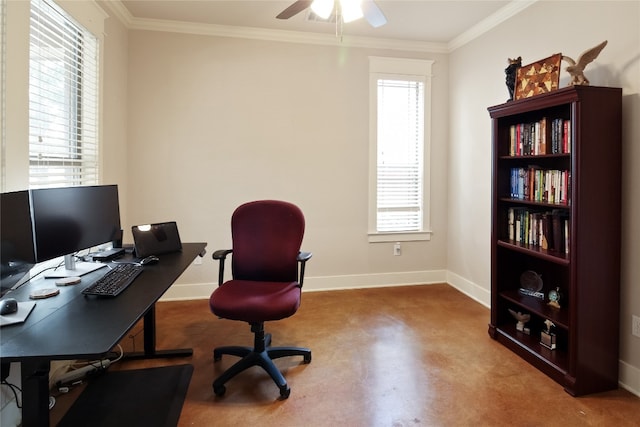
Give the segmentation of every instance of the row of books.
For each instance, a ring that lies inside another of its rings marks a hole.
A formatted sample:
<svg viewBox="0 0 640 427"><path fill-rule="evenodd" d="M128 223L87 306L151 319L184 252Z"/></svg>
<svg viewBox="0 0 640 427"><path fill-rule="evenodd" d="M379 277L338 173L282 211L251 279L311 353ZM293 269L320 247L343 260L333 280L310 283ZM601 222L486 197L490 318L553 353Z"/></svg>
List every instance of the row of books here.
<svg viewBox="0 0 640 427"><path fill-rule="evenodd" d="M508 228L507 233L509 240L543 249L569 254L570 230L570 219L567 211L555 210L543 212L533 211L527 208L520 208L514 207L508 209Z"/></svg>
<svg viewBox="0 0 640 427"><path fill-rule="evenodd" d="M551 120L545 117L539 121L531 123L521 123L510 126L510 137L509 156L528 156L549 154L570 153L571 149L571 123L569 119L556 118Z"/></svg>
<svg viewBox="0 0 640 427"><path fill-rule="evenodd" d="M570 181L571 175L569 170L548 170L542 169L536 166L530 166L525 168L511 168L510 173L510 197L514 199L560 204L565 205L569 203L570 197Z"/></svg>

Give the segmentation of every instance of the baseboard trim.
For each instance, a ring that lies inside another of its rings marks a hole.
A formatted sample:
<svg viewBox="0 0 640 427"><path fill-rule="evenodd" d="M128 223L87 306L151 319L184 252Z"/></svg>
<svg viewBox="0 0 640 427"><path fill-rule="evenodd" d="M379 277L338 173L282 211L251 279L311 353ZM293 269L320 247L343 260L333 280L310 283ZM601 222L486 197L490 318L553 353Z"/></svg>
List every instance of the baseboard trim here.
<svg viewBox="0 0 640 427"><path fill-rule="evenodd" d="M491 296L490 290L484 288L452 272L447 272L447 277L446 282L461 292L465 294L479 303L488 308L490 308Z"/></svg>
<svg viewBox="0 0 640 427"><path fill-rule="evenodd" d="M328 276L322 277L312 277L305 280L304 291L309 292L335 290L354 289L384 287L419 285L439 283L444 283L446 280L446 270L434 270L432 271L422 271L391 273L385 273L361 275Z"/></svg>
<svg viewBox="0 0 640 427"><path fill-rule="evenodd" d="M639 397L640 397L640 368L635 367L621 360L619 362L619 383L620 387L626 390Z"/></svg>
<svg viewBox="0 0 640 427"><path fill-rule="evenodd" d="M303 292L307 292L352 289L430 284L446 282L447 274L446 270L435 270L431 271L423 271L373 274L314 277L305 277ZM213 282L211 283L189 284L175 284L162 296L161 301L168 301L198 299L207 299L218 284Z"/></svg>

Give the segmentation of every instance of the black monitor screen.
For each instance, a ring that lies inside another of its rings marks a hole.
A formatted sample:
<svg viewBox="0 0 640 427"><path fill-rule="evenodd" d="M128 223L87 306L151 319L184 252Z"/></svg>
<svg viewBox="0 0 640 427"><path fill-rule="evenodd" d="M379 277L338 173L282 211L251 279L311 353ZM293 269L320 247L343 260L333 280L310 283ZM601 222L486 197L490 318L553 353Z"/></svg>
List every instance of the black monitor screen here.
<svg viewBox="0 0 640 427"><path fill-rule="evenodd" d="M29 198L29 192L25 190L1 194L0 209L0 292L4 293L19 281L33 266L36 262Z"/></svg>
<svg viewBox="0 0 640 427"><path fill-rule="evenodd" d="M96 186L53 188L31 190L33 219L36 245L36 260L40 262L70 254L115 240L119 237L121 228L120 223L118 194L117 185Z"/></svg>

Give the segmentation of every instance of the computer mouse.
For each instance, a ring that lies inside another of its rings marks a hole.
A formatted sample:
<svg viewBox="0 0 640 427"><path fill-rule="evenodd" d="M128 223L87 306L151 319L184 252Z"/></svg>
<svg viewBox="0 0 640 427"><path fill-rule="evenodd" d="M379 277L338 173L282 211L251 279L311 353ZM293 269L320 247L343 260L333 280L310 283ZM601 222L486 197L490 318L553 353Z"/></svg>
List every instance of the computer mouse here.
<svg viewBox="0 0 640 427"><path fill-rule="evenodd" d="M18 303L16 299L12 298L7 298L1 301L0 302L0 315L6 315L15 313L18 309Z"/></svg>
<svg viewBox="0 0 640 427"><path fill-rule="evenodd" d="M157 256L153 255L149 255L141 260L140 263L142 265L150 265L155 264L159 262L159 258Z"/></svg>

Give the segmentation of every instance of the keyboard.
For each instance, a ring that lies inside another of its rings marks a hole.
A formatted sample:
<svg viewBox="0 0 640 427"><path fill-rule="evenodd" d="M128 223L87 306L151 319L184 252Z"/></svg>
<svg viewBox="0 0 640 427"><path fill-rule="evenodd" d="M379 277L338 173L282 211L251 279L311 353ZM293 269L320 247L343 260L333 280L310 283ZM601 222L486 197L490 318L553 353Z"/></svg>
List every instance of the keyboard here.
<svg viewBox="0 0 640 427"><path fill-rule="evenodd" d="M93 295L113 297L117 296L129 286L144 269L144 267L136 264L122 263L109 265L110 270L103 276L91 285L84 289L82 293L86 295Z"/></svg>

